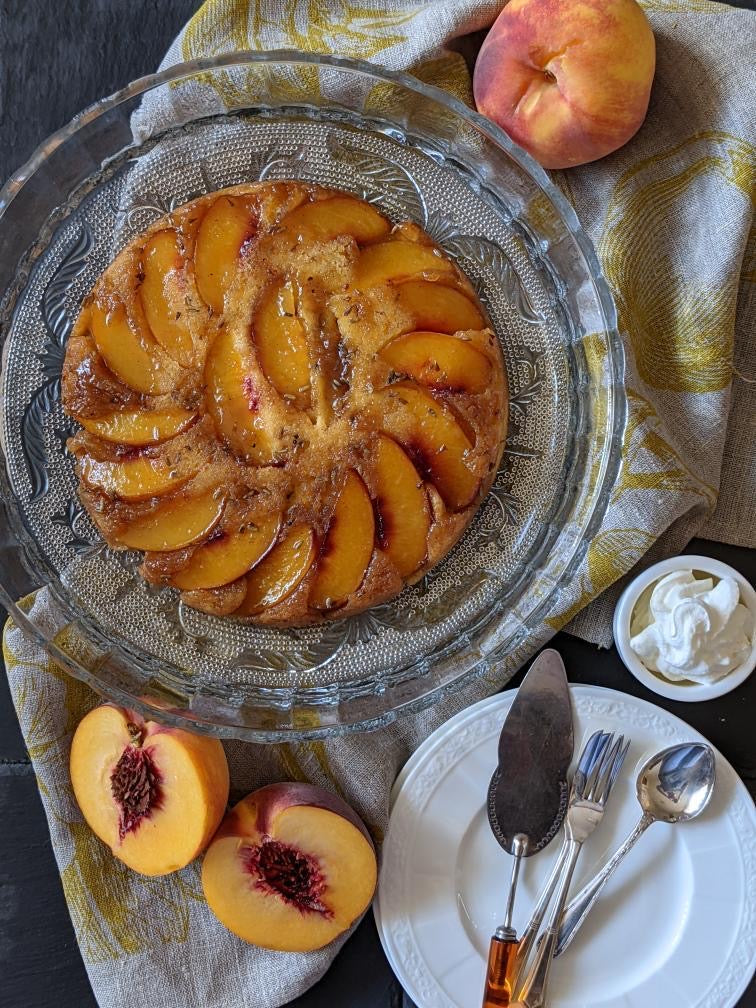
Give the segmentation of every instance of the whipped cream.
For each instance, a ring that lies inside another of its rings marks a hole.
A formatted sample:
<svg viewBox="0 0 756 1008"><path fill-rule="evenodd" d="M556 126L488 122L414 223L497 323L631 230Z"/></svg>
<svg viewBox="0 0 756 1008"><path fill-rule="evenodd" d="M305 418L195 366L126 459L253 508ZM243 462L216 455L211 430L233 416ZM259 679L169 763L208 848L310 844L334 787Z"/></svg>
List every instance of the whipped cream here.
<svg viewBox="0 0 756 1008"><path fill-rule="evenodd" d="M696 579L691 569L672 572L658 580L646 601L642 596L634 610L631 622L630 646L646 667L672 681L689 680L700 683L711 683L719 680L743 663L749 655L754 629L754 617L740 599L739 585L732 577Z"/></svg>

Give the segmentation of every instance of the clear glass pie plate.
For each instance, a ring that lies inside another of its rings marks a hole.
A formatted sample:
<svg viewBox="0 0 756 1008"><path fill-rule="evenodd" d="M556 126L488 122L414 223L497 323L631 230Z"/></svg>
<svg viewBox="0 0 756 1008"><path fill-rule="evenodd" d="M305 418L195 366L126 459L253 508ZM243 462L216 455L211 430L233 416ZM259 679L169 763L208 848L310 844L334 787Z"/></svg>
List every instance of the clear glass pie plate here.
<svg viewBox="0 0 756 1008"><path fill-rule="evenodd" d="M3 341L1 404L3 528L0 600L67 670L113 699L214 734L266 741L322 736L383 725L403 713L428 705L504 658L556 608L604 514L616 475L625 410L622 351L613 303L592 247L570 206L540 168L496 127L438 89L359 61L285 51L241 53L187 63L139 81L88 109L46 142L0 193L0 323ZM395 221L415 219L459 262L478 290L502 345L511 394L507 448L494 486L458 547L415 587L357 617L296 631L260 628L186 609L173 590L148 586L138 574L139 555L108 550L78 502L73 464L64 446L73 429L60 406L60 376L67 335L83 298L120 246L166 211L202 193L246 180L301 178L352 192L374 203ZM45 586L44 604L16 601Z"/></svg>

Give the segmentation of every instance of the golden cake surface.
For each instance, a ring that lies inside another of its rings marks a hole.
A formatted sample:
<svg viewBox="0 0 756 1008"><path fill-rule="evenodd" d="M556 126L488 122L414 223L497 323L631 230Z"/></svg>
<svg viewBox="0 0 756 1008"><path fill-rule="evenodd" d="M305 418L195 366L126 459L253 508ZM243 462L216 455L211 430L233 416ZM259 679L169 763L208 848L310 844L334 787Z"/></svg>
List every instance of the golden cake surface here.
<svg viewBox="0 0 756 1008"><path fill-rule="evenodd" d="M274 625L301 625L349 615L392 597L439 562L465 530L496 473L506 433L507 395L500 350L468 280L414 223L393 226L372 205L346 194L295 181L241 185L202 197L176 210L133 239L101 276L83 306L68 342L63 373L63 408L84 428L68 442L77 462L82 502L110 547L144 551L143 574L148 581L178 588L188 606Z"/></svg>

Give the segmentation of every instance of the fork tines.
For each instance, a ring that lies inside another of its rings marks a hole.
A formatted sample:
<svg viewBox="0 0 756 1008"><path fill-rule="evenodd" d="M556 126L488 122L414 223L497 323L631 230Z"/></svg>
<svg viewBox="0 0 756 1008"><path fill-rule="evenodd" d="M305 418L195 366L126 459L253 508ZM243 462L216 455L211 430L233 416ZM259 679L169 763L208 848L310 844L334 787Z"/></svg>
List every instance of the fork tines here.
<svg viewBox="0 0 756 1008"><path fill-rule="evenodd" d="M597 731L590 738L583 750L573 782L572 799L577 800L591 801L603 806L607 800L626 756L630 743L621 735L615 740L614 733Z"/></svg>

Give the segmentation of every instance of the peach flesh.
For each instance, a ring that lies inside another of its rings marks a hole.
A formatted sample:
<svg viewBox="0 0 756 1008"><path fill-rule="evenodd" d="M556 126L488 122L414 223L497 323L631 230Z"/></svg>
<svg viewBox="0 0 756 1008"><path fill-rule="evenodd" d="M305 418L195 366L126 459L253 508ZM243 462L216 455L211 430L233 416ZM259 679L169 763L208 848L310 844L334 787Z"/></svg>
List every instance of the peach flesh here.
<svg viewBox="0 0 756 1008"><path fill-rule="evenodd" d="M228 765L220 741L142 719L135 711L104 704L91 711L80 721L72 740L70 756L70 775L75 798L89 827L111 850L113 854L133 870L148 876L164 875L184 867L206 847L225 811L229 787Z"/></svg>
<svg viewBox="0 0 756 1008"><path fill-rule="evenodd" d="M324 946L350 927L368 906L375 888L377 870L374 849L366 829L354 812L337 796L308 784L281 783L259 789L238 803L225 818L205 856L202 872L203 889L210 909L227 928L247 942L281 951L310 951Z"/></svg>

